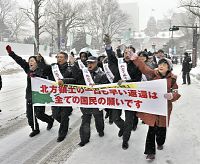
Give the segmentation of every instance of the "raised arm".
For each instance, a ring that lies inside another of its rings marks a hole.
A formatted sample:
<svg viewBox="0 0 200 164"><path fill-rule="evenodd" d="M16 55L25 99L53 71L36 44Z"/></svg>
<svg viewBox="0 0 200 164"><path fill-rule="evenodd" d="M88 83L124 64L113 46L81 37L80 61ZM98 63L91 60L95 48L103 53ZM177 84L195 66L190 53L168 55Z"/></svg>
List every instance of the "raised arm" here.
<svg viewBox="0 0 200 164"><path fill-rule="evenodd" d="M14 59L16 63L22 67L26 73L29 71L29 66L28 62L24 59L23 59L19 56L15 54L12 50L11 46L7 45L6 48L7 51L9 56L10 56Z"/></svg>
<svg viewBox="0 0 200 164"><path fill-rule="evenodd" d="M133 62L139 69L143 74L151 78L153 78L155 75L155 70L152 69L148 66L142 61L137 58L138 59L133 60Z"/></svg>
<svg viewBox="0 0 200 164"><path fill-rule="evenodd" d="M112 65L115 64L117 66L118 63L117 58L114 51L113 50L111 44L111 39L109 35L107 33L106 35L105 33L104 38L103 40L105 44L105 48L108 58L108 62L109 66L111 63Z"/></svg>

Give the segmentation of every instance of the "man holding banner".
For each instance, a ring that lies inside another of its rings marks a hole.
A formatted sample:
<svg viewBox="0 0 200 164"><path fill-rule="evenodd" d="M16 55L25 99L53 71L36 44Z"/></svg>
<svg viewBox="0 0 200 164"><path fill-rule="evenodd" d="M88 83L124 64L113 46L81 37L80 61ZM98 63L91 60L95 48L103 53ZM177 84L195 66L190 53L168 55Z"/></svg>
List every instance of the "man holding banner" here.
<svg viewBox="0 0 200 164"><path fill-rule="evenodd" d="M69 67L67 62L68 60L68 54L64 52L60 52L57 56L57 63L55 63L50 66L46 67L46 69L44 69L44 75L48 76L49 79L55 81L56 81L60 84L63 84L62 81L66 84L75 84L76 81L75 80L72 76L71 67ZM71 115L72 111L73 110L71 105L69 106L52 106L52 110L53 118L57 120L60 124L58 135L57 142L60 142L64 140L68 132L69 124L69 116Z"/></svg>
<svg viewBox="0 0 200 164"><path fill-rule="evenodd" d="M80 55L80 59L76 60L71 68L72 68L72 74L73 76L76 80L77 84L81 85L85 85L85 83L82 72L82 68L87 66L87 62L86 62L89 56L90 56L92 55L88 52L82 51L81 53L80 51L79 57Z"/></svg>
<svg viewBox="0 0 200 164"><path fill-rule="evenodd" d="M136 82L141 81L141 79L142 75L140 71L136 66L135 64L130 61L129 51L133 49L132 47L130 48L128 47L125 49L124 56L123 58L117 58L114 51L112 50L110 37L107 35L105 35L104 40L106 46L106 50L108 57L108 62L111 65L115 66L115 70L119 70L115 73L115 79L114 77L115 83L117 80L120 86L122 82ZM123 136L123 140L122 147L125 151L129 147L128 143L131 133L132 128L133 130L133 125L135 126L134 129L136 129L137 125L137 121L136 112L134 111L129 111L125 110L125 117L124 126L121 117L120 119L121 111L117 110L113 110L113 120L116 125L120 128L120 130L118 134L119 137Z"/></svg>
<svg viewBox="0 0 200 164"><path fill-rule="evenodd" d="M90 124L92 115L93 115L95 119L95 123L96 129L99 134L100 138L104 136L104 124L103 113L102 109L101 111L97 108L87 108L81 107L82 117L82 122L80 128L80 135L81 141L79 144L81 147L88 143L90 138ZM82 68L83 75L82 77L84 78L86 86L87 85L92 85L90 86L97 84L107 84L108 82L108 80L105 74L97 65L97 58L93 56L89 56L87 62L87 68Z"/></svg>

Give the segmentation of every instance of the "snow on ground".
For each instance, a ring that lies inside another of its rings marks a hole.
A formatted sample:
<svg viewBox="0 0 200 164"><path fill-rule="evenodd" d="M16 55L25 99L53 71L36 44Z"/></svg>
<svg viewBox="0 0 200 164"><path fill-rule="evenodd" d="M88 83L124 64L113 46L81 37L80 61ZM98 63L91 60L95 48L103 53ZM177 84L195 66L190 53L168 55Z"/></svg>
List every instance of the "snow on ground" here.
<svg viewBox="0 0 200 164"><path fill-rule="evenodd" d="M67 143L69 139L73 134L73 133L77 128L78 127L76 122L80 119L80 112L78 109L74 109L72 116L70 116L70 120L68 136L66 138L62 143L58 143L56 141L57 136L58 138L58 133L59 125L57 121L54 122L54 124L53 128L49 131L46 130L46 128L47 124L40 121L39 120L40 130L40 134L34 137L35 138L30 138L28 135L31 131L30 127L28 126L21 127L21 128L13 133L11 133L5 137L1 138L0 139L0 158L1 164L15 164L30 163L34 164L45 159L45 157L49 154L54 151L59 151L59 148L63 145L64 147ZM0 115L1 116L2 112ZM79 126L79 121L78 124Z"/></svg>
<svg viewBox="0 0 200 164"><path fill-rule="evenodd" d="M2 111L1 115L0 116L0 125L1 127L5 127L10 121L22 116L23 119L25 116L25 98L26 78L26 74L23 72L17 72L19 73L15 73L7 75L2 75L3 85L2 89L0 92L0 108Z"/></svg>

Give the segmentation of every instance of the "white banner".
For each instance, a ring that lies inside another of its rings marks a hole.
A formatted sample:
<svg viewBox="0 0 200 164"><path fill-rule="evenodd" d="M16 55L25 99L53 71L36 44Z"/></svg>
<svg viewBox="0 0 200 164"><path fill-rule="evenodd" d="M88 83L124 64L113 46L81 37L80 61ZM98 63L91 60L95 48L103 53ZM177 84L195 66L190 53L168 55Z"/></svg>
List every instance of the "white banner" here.
<svg viewBox="0 0 200 164"><path fill-rule="evenodd" d="M58 86L56 82L36 77L31 78L32 82L32 98L34 106L41 106L45 105L52 106L71 106L95 108L114 108L118 109L136 111L167 116L167 101L164 97L164 94L167 93L167 84L166 79L154 80L152 81L127 83L122 85L112 84L97 85L93 87L89 87L85 85L70 85Z"/></svg>

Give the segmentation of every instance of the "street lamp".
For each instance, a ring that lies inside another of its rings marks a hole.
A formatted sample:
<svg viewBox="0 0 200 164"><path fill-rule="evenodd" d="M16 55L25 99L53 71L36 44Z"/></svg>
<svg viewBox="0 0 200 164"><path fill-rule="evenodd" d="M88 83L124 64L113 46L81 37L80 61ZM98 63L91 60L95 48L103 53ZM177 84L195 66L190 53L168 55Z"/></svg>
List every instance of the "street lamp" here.
<svg viewBox="0 0 200 164"><path fill-rule="evenodd" d="M192 61L193 67L196 67L197 63L197 44L200 34L197 33L197 29L199 28L196 24L196 26L174 26L171 28L169 28L169 31L172 31L172 39L173 37L173 31L175 31L179 30L180 27L183 28L192 28L193 30L193 39L192 46L193 44L192 55Z"/></svg>

